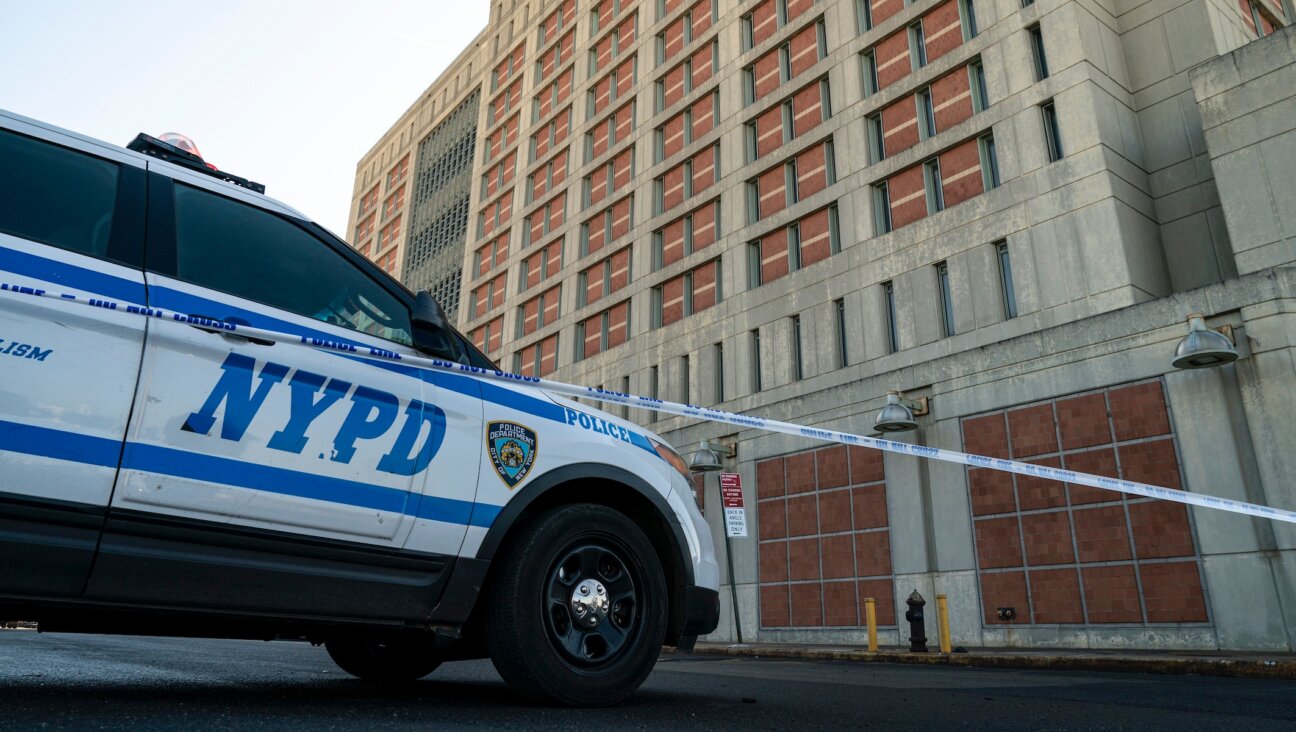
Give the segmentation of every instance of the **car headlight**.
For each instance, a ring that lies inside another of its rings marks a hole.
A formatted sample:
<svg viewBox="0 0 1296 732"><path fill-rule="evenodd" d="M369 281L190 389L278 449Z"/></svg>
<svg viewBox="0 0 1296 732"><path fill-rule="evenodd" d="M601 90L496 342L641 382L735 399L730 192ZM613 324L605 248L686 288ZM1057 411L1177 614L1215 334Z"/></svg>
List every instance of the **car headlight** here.
<svg viewBox="0 0 1296 732"><path fill-rule="evenodd" d="M680 454L676 452L673 448L666 444L650 438L649 441L658 455L680 473L685 480L691 484L691 474L685 461Z"/></svg>

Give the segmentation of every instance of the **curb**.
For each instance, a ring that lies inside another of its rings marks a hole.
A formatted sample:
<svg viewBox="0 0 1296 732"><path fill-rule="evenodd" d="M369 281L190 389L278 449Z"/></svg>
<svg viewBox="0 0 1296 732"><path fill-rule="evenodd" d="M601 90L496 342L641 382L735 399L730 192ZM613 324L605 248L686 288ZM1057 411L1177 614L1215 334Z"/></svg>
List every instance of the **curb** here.
<svg viewBox="0 0 1296 732"><path fill-rule="evenodd" d="M707 645L699 644L692 653L699 655L845 661L918 665L1076 671L1093 671L1274 679L1296 679L1296 660L1173 657L1086 655L1059 655L975 652L955 654L929 653L925 654L883 650L878 652L849 648L840 649L750 646Z"/></svg>

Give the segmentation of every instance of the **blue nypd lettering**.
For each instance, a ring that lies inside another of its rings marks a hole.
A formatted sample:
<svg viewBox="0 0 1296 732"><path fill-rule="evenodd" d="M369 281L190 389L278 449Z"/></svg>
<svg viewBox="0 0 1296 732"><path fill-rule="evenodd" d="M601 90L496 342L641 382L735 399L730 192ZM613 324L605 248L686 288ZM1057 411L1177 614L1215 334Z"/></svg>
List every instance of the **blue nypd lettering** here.
<svg viewBox="0 0 1296 732"><path fill-rule="evenodd" d="M413 475L424 470L441 447L446 434L446 415L438 406L411 399L402 411L397 395L298 369L287 382L289 390L289 412L282 428L272 434L266 447L299 455L309 441L308 430L325 411L346 400L348 410L333 439L331 461L347 464L356 456L358 443L383 439L401 421L389 449L378 461L376 470L401 475ZM221 410L220 439L240 442L272 390L283 383L290 370L287 365L265 362L259 366L254 358L231 352L220 366L222 374L199 410L190 414L180 429L204 435L210 434Z"/></svg>
<svg viewBox="0 0 1296 732"><path fill-rule="evenodd" d="M573 425L629 443L633 443L632 434L629 430L621 426L613 424L594 416L566 407L565 412L567 425Z"/></svg>

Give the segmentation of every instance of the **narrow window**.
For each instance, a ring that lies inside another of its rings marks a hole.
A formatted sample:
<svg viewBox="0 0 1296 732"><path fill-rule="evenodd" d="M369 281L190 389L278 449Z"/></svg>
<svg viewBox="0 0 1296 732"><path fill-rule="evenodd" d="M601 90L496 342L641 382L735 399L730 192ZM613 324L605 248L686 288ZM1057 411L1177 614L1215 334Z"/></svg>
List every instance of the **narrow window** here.
<svg viewBox="0 0 1296 732"><path fill-rule="evenodd" d="M620 392L627 395L630 391L629 375L622 377L620 383ZM628 404L621 405L619 413L622 419L629 419L630 408Z"/></svg>
<svg viewBox="0 0 1296 732"><path fill-rule="evenodd" d="M894 288L892 281L883 282L885 312L889 352L894 353L898 352L898 334L896 316L896 308Z"/></svg>
<svg viewBox="0 0 1296 732"><path fill-rule="evenodd" d="M655 62L658 66L664 63L666 55L665 50L666 44L664 31L656 35L655 58Z"/></svg>
<svg viewBox="0 0 1296 732"><path fill-rule="evenodd" d="M1013 279L1010 254L1008 245L1006 241L1002 241L996 244L996 248L999 270L1004 312L1006 319L1014 318L1018 315Z"/></svg>
<svg viewBox="0 0 1296 732"><path fill-rule="evenodd" d="M796 158L793 158L784 165L785 173L785 187L786 201L787 205L792 205L799 201L799 194L797 182L798 175Z"/></svg>
<svg viewBox="0 0 1296 732"><path fill-rule="evenodd" d="M664 158L664 128L658 128L654 130L653 146L654 156L654 162L661 162Z"/></svg>
<svg viewBox="0 0 1296 732"><path fill-rule="evenodd" d="M651 294L652 316L651 323L651 328L656 329L662 327L664 300L664 291L662 286L652 288Z"/></svg>
<svg viewBox="0 0 1296 732"><path fill-rule="evenodd" d="M587 272L583 271L578 274L577 292L578 308L583 307L588 304L587 298L588 292L588 277ZM580 343L584 342L584 338L579 338Z"/></svg>
<svg viewBox="0 0 1296 732"><path fill-rule="evenodd" d="M759 240L748 243L747 248L748 282L748 290L755 289L763 284L761 254L761 243Z"/></svg>
<svg viewBox="0 0 1296 732"><path fill-rule="evenodd" d="M754 44L754 27L752 14L748 13L740 18L741 38L741 51L745 52L753 48Z"/></svg>
<svg viewBox="0 0 1296 732"><path fill-rule="evenodd" d="M1042 115L1047 153L1049 162L1054 162L1063 158L1063 151L1056 110L1052 100L1040 106Z"/></svg>
<svg viewBox="0 0 1296 732"><path fill-rule="evenodd" d="M573 354L574 354L574 362L579 362L584 360L584 354L586 338L586 321L581 321L576 324Z"/></svg>
<svg viewBox="0 0 1296 732"><path fill-rule="evenodd" d="M746 188L747 218L749 224L756 223L759 219L759 186L757 180L748 181Z"/></svg>
<svg viewBox="0 0 1296 732"><path fill-rule="evenodd" d="M664 178L659 177L653 181L653 209L654 215L663 213L664 207Z"/></svg>
<svg viewBox="0 0 1296 732"><path fill-rule="evenodd" d="M779 47L778 52L780 75L780 82L786 82L791 78L790 57L790 46L786 43Z"/></svg>
<svg viewBox="0 0 1296 732"><path fill-rule="evenodd" d="M978 34L977 18L976 15L975 0L960 0L960 13L964 42L973 38Z"/></svg>
<svg viewBox="0 0 1296 732"><path fill-rule="evenodd" d="M925 43L925 34L921 20L910 26L908 30L910 45L912 70L916 70L924 67L927 63L927 53Z"/></svg>
<svg viewBox="0 0 1296 732"><path fill-rule="evenodd" d="M874 49L869 49L861 54L863 89L863 95L866 97L878 93L879 86L876 55Z"/></svg>
<svg viewBox="0 0 1296 732"><path fill-rule="evenodd" d="M974 114L984 111L989 105L984 69L981 59L977 59L969 65L970 87Z"/></svg>
<svg viewBox="0 0 1296 732"><path fill-rule="evenodd" d="M873 185L873 196L875 227L875 233L879 235L892 231L892 220L888 186L886 182Z"/></svg>
<svg viewBox="0 0 1296 732"><path fill-rule="evenodd" d="M794 113L792 101L788 100L781 105L782 139L783 144L789 142L793 137L795 131L794 126Z"/></svg>
<svg viewBox="0 0 1296 732"><path fill-rule="evenodd" d="M841 249L839 213L837 205L835 203L828 208L829 223L830 253L835 254L839 253Z"/></svg>
<svg viewBox="0 0 1296 732"><path fill-rule="evenodd" d="M793 374L793 379L797 381L804 379L804 369L802 348L801 341L801 320L799 315L793 315L791 318L791 329L793 360L792 358Z"/></svg>
<svg viewBox="0 0 1296 732"><path fill-rule="evenodd" d="M992 133L979 138L979 147L984 189L989 190L998 187L1001 183L994 137Z"/></svg>
<svg viewBox="0 0 1296 732"><path fill-rule="evenodd" d="M649 396L654 399L659 399L659 371L658 366L655 365L650 367L649 380ZM656 411L654 415L658 414Z"/></svg>
<svg viewBox="0 0 1296 732"><path fill-rule="evenodd" d="M758 158L757 139L757 128L755 122L749 122L744 125L744 137L746 157L746 162L753 162Z"/></svg>
<svg viewBox="0 0 1296 732"><path fill-rule="evenodd" d="M821 19L816 22L817 60L822 60L827 57L827 43L825 22Z"/></svg>
<svg viewBox="0 0 1296 732"><path fill-rule="evenodd" d="M681 402L687 405L691 403L690 385L691 371L691 363L690 356L686 354L681 357L681 370L682 374L681 381Z"/></svg>
<svg viewBox="0 0 1296 732"><path fill-rule="evenodd" d="M754 392L762 391L761 368L761 353L759 329L754 329L750 331L751 353L751 373L753 389Z"/></svg>
<svg viewBox="0 0 1296 732"><path fill-rule="evenodd" d="M748 67L743 70L743 85L744 103L748 105L753 104L755 100L755 81L754 68Z"/></svg>
<svg viewBox="0 0 1296 732"><path fill-rule="evenodd" d="M948 266L946 262L942 262L936 265L936 270L942 319L942 330L944 338L955 335L955 324Z"/></svg>
<svg viewBox="0 0 1296 732"><path fill-rule="evenodd" d="M936 133L933 99L930 86L916 92L917 121L921 140L933 137Z"/></svg>
<svg viewBox="0 0 1296 732"><path fill-rule="evenodd" d="M1027 29L1030 41L1032 55L1037 81L1047 78L1050 74L1043 41L1041 26L1038 23Z"/></svg>
<svg viewBox="0 0 1296 732"><path fill-rule="evenodd" d="M873 28L872 6L872 0L856 0L857 29L858 33L862 33Z"/></svg>
<svg viewBox="0 0 1296 732"><path fill-rule="evenodd" d="M844 368L849 364L849 360L847 348L848 343L847 339L845 309L845 298L834 300L834 307L837 359L838 368Z"/></svg>
<svg viewBox="0 0 1296 732"><path fill-rule="evenodd" d="M683 277L683 314L685 317L690 316L693 312L694 279L691 271L685 273Z"/></svg>
<svg viewBox="0 0 1296 732"><path fill-rule="evenodd" d="M663 80L659 80L654 83L654 100L655 112L660 112L665 108L664 91L665 88Z"/></svg>
<svg viewBox="0 0 1296 732"><path fill-rule="evenodd" d="M833 139L829 138L824 144L825 166L825 171L826 181L828 185L832 185L836 183L837 179L837 174L835 162L835 147Z"/></svg>
<svg viewBox="0 0 1296 732"><path fill-rule="evenodd" d="M933 159L924 163L923 168L925 190L928 214L939 212L945 208L943 197L941 173L938 159Z"/></svg>
<svg viewBox="0 0 1296 732"><path fill-rule="evenodd" d="M866 122L868 149L870 162L877 163L885 159L885 139L881 114L877 112L866 117Z"/></svg>
<svg viewBox="0 0 1296 732"><path fill-rule="evenodd" d="M801 267L801 239L799 223L794 223L787 228L787 243L789 262L789 271L798 271Z"/></svg>
<svg viewBox="0 0 1296 732"><path fill-rule="evenodd" d="M725 401L724 390L724 348L722 342L718 342L713 345L714 353L714 362L713 377L714 399L716 403Z"/></svg>

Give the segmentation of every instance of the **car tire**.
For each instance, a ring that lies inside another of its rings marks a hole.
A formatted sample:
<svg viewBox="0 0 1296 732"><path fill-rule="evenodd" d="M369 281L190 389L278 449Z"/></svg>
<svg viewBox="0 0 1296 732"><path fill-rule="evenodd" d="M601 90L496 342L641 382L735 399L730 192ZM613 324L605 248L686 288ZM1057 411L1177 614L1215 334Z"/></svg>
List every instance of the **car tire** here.
<svg viewBox="0 0 1296 732"><path fill-rule="evenodd" d="M366 681L391 684L412 682L431 674L441 663L432 642L407 638L373 639L347 637L330 640L324 644L329 655L340 668L353 676Z"/></svg>
<svg viewBox="0 0 1296 732"><path fill-rule="evenodd" d="M494 666L509 686L531 701L568 706L609 706L623 701L637 689L651 671L659 655L666 629L667 595L663 571L655 549L643 531L624 514L600 505L576 504L553 509L528 524L497 556L485 617L486 645Z"/></svg>

